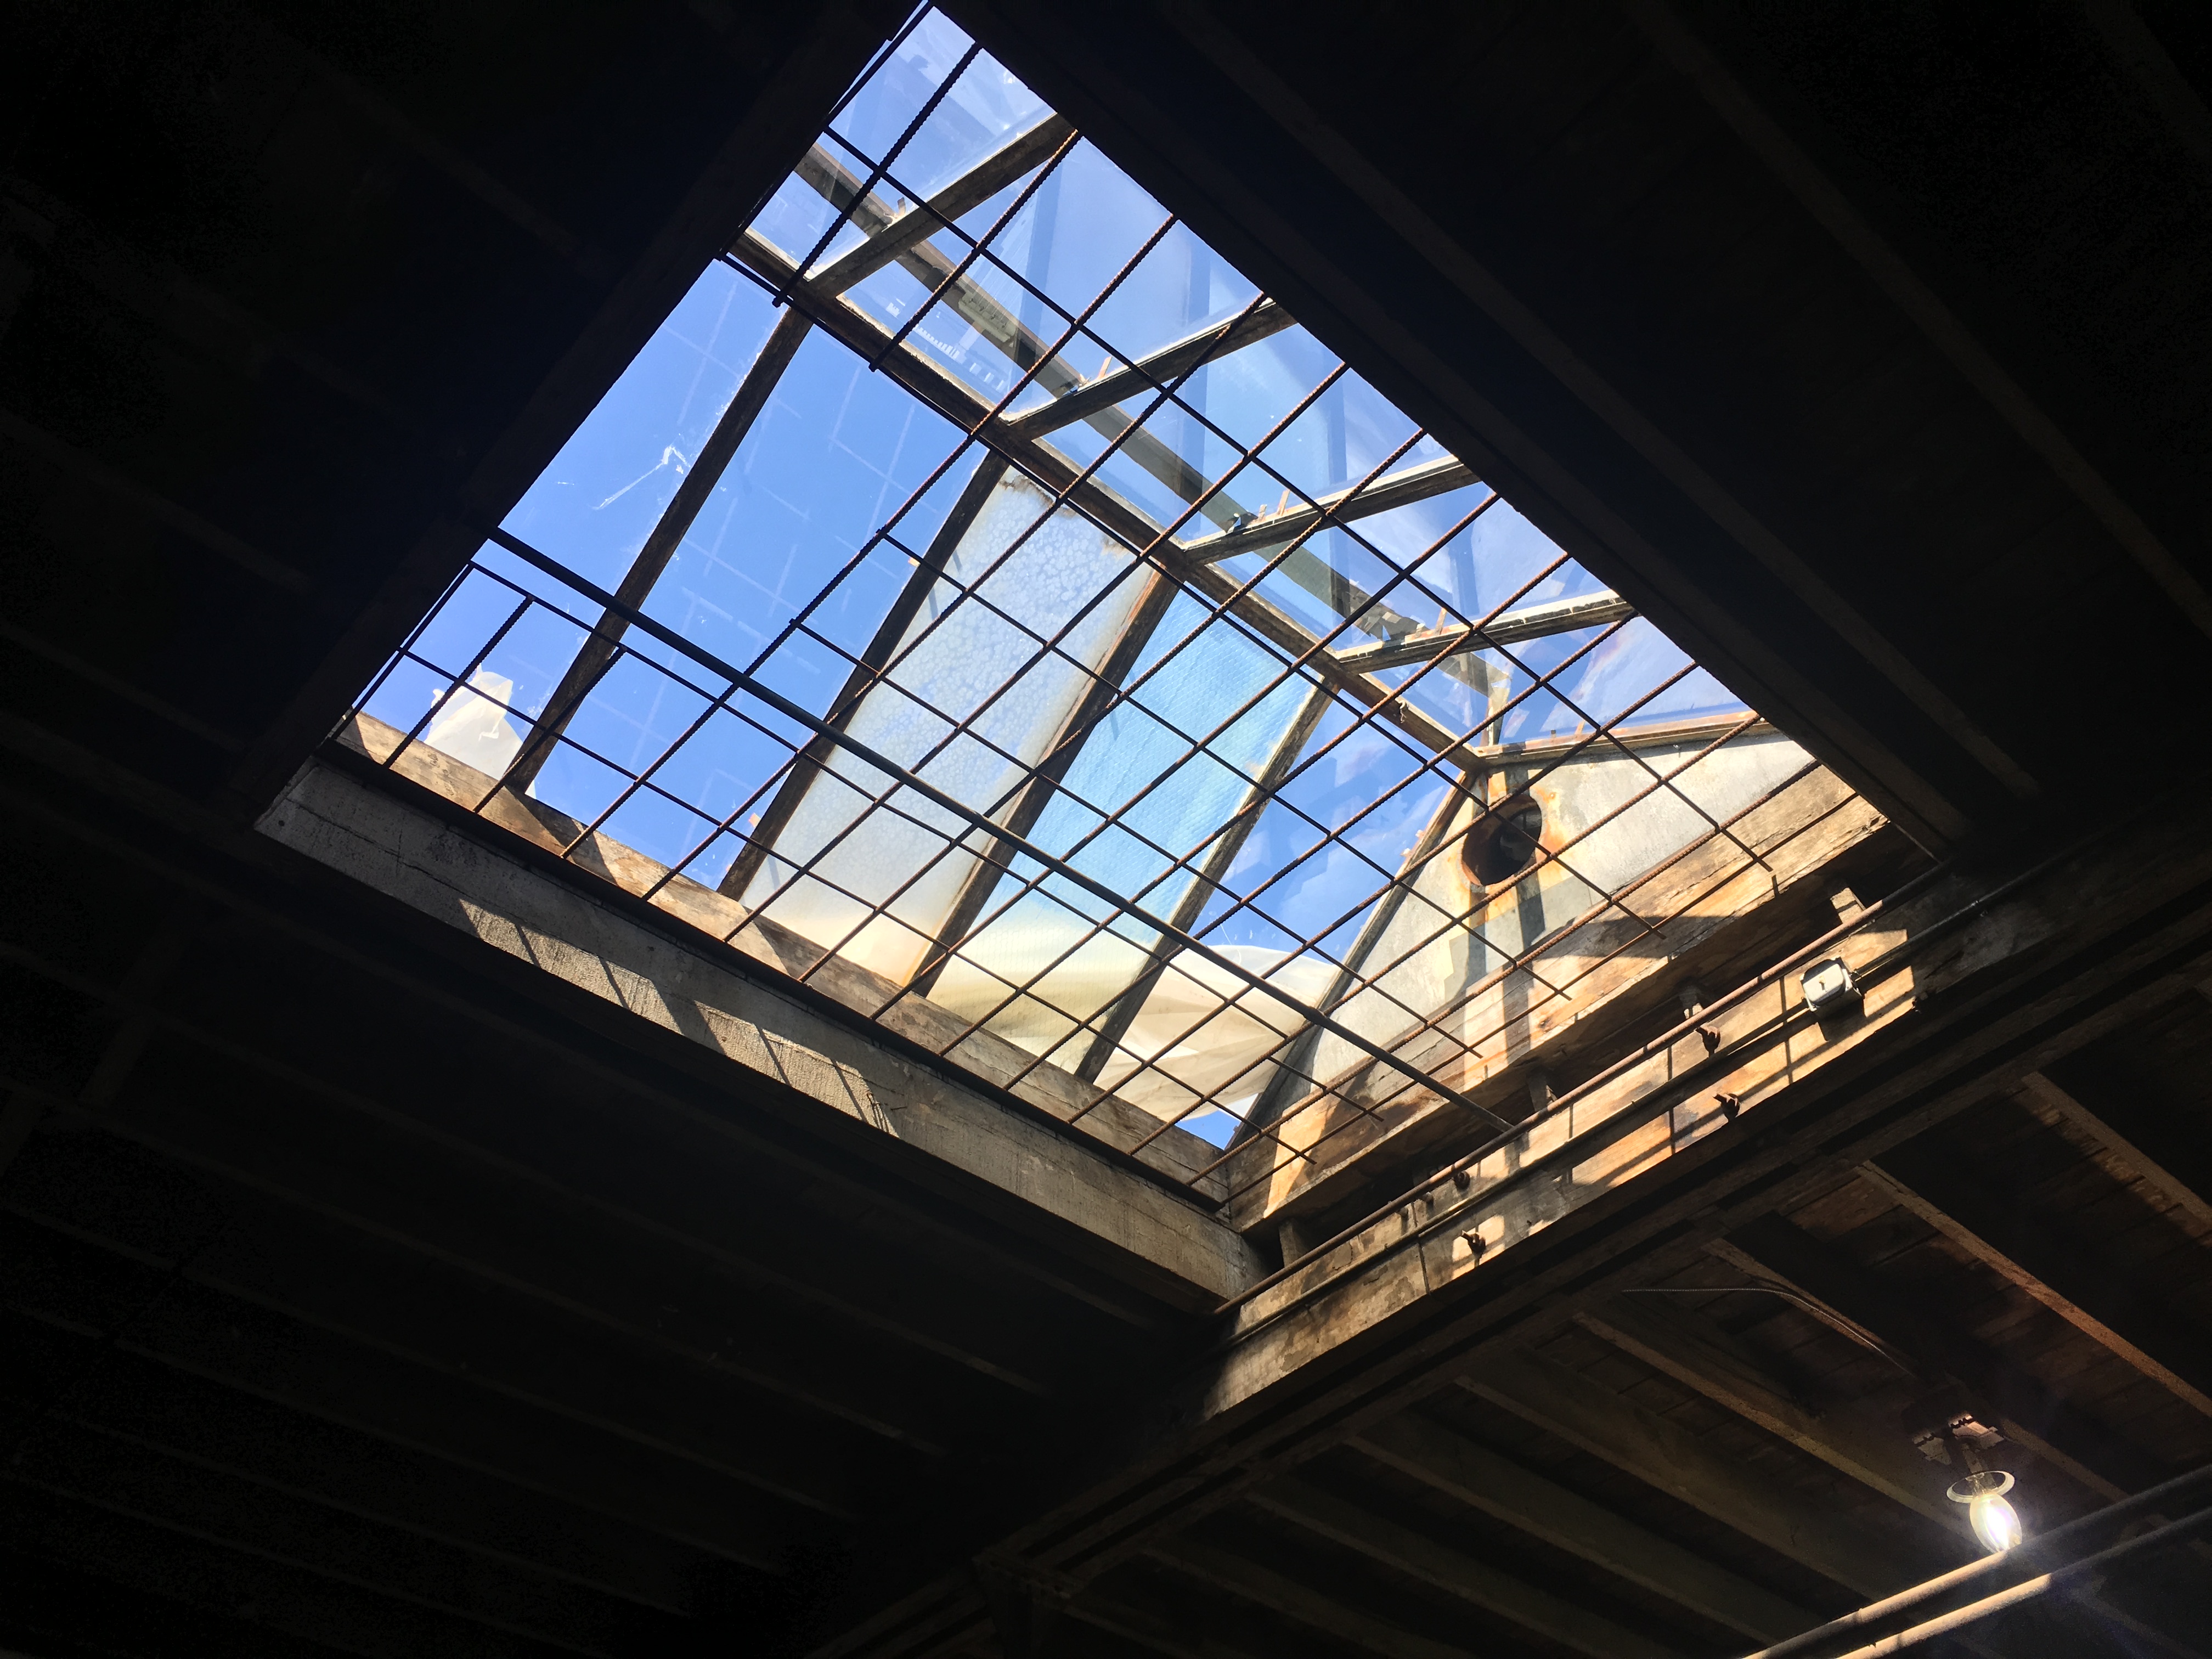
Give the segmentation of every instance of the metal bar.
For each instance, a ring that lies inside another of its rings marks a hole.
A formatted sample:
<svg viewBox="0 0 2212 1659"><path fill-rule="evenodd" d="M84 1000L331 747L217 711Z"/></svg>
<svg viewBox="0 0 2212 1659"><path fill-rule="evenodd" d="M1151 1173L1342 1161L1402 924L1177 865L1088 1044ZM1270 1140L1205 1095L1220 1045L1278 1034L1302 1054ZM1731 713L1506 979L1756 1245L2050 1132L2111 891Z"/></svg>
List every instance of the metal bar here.
<svg viewBox="0 0 2212 1659"><path fill-rule="evenodd" d="M980 239L973 239L970 247L933 288L921 305L912 308L882 349L883 355L896 350L922 319L950 290L966 287L966 273L994 240L1002 234L1057 169L1058 164L1078 141L1072 126L1038 175L1029 181ZM869 364L872 370L877 367L881 355Z"/></svg>
<svg viewBox="0 0 2212 1659"><path fill-rule="evenodd" d="M921 105L902 133L880 160L873 162L867 179L855 182L854 199L865 200L877 182L945 98L981 52L980 44L971 43L967 51ZM836 235L840 221L849 213L849 207L828 226L811 250L796 264L796 272L803 275L823 252Z"/></svg>
<svg viewBox="0 0 2212 1659"><path fill-rule="evenodd" d="M1072 711L1049 751L1026 779L1004 822L1013 836L1026 836L1036 823L1086 740L1116 702L1121 682L1131 672L1181 588L1172 579L1156 570L1150 576L1119 636L1077 708ZM914 994L927 997L957 945L974 926L1000 878L1012 844L1001 836L970 870L931 945L923 969L908 982Z"/></svg>
<svg viewBox="0 0 2212 1659"><path fill-rule="evenodd" d="M504 530L494 526L486 537L595 603L625 615L632 626L641 629L792 721L829 738L866 764L896 781L923 799L1007 843L1012 850L1048 868L1066 880L1218 967L1301 1018L1332 1031L1393 1069L1407 1070L1403 1061L1196 939L1123 902L1111 889L1024 837L1013 836L977 811L832 726L751 676L718 658L653 618L622 604L612 595ZM1455 1091L1439 1091L1480 1118L1510 1131L1505 1121Z"/></svg>
<svg viewBox="0 0 2212 1659"><path fill-rule="evenodd" d="M1079 385L1050 402L1006 420L1007 432L1022 439L1035 438L1183 377L1192 369L1219 360L1243 348L1296 325L1293 319L1275 301L1268 299L1240 317L1164 348L1124 368Z"/></svg>
<svg viewBox="0 0 2212 1659"><path fill-rule="evenodd" d="M829 708L829 718L842 727L889 669L904 633L1006 471L1006 463L987 452L850 672L844 685ZM744 892L822 769L833 745L828 738L817 736L793 755L781 786L718 887L722 894L743 902Z"/></svg>
<svg viewBox="0 0 2212 1659"><path fill-rule="evenodd" d="M1185 556L1195 562L1211 563L1255 550L1274 547L1307 536L1327 522L1337 524L1371 515L1480 483L1480 477L1462 461L1449 456L1314 500L1312 505L1292 507L1224 529L1218 534L1182 544Z"/></svg>
<svg viewBox="0 0 2212 1659"><path fill-rule="evenodd" d="M1362 964L1393 921L1415 874L1434 856L1465 796L1465 786L1448 780L1443 799L1391 880L1371 900L1368 916L1341 962L1321 1006L1330 1009L1340 1006L1353 992ZM1295 1073L1308 1062L1319 1041L1317 1030L1299 1032L1293 1046L1247 1114L1247 1121L1257 1127L1271 1122L1279 1112Z"/></svg>
<svg viewBox="0 0 2212 1659"><path fill-rule="evenodd" d="M1901 1632L1837 1656L1837 1659L1883 1659L2033 1600L2089 1574L2106 1571L2135 1556L2179 1542L2212 1525L2212 1508L2208 1508L2071 1563Z"/></svg>
<svg viewBox="0 0 2212 1659"><path fill-rule="evenodd" d="M1453 653L1524 641L1628 619L1637 614L1629 601L1608 592L1540 605L1501 617L1477 629L1473 624L1425 630L1338 653L1339 661L1360 672L1373 672Z"/></svg>
<svg viewBox="0 0 2212 1659"><path fill-rule="evenodd" d="M842 294L939 231L953 226L956 221L1036 167L1076 134L1073 124L1055 112L1000 149L927 201L882 222L861 244L838 257L807 282L810 287L826 295ZM817 145L800 163L800 176L820 187L810 173L819 169L815 158L824 155Z"/></svg>
<svg viewBox="0 0 2212 1659"><path fill-rule="evenodd" d="M811 330L811 321L797 310L787 309L779 320L616 591L618 598L630 607L643 605ZM550 758L558 739L613 662L624 629L620 616L611 611L591 630L545 706L545 712L501 779L500 787L526 791Z"/></svg>
<svg viewBox="0 0 2212 1659"><path fill-rule="evenodd" d="M1203 863L1190 877L1188 885L1170 915L1170 925L1185 931L1192 927L1285 780L1331 700L1327 690L1317 685L1310 690L1233 814L1216 835ZM1111 1004L1075 1072L1084 1081L1095 1083L1164 970L1170 957L1156 951L1151 963Z"/></svg>
<svg viewBox="0 0 2212 1659"><path fill-rule="evenodd" d="M1073 483L1058 491L1047 512L1026 528L994 557L989 568L961 590L963 599L989 609L1011 625L1036 637L1033 632L983 598L979 592L981 585L1000 568L1046 523L1065 505L1068 491L1088 477L1088 470ZM942 739L916 764L925 765L956 738L971 731L974 722L1046 655L1058 649L1059 641L1079 623L1084 614L1106 597L1104 589L1076 615L1067 619L1052 640L1042 641L1042 649L1007 678L986 702L953 726ZM1113 293L1172 227L1176 222L1170 216L1125 263L1122 268L1092 300L1081 318L1073 319L1068 331L1070 335ZM915 872L897 890L877 904L863 904L874 916L885 913L892 903L942 859L951 854L958 844L957 839ZM855 830L869 812L876 810L883 804L879 799L872 802L808 861L808 865L796 871L795 874L803 874L812 869L834 847ZM883 683L896 663L928 637L950 612L950 608L933 620L915 639L906 646L897 659L886 658L886 666L874 677L878 684ZM1088 665L1069 659L1079 669L1092 677L1094 696L1097 689L1098 676ZM1018 384L1010 389L1000 401L1000 408L1021 392L1022 386ZM1000 751L1004 759L1018 767L1022 765L1018 757ZM926 957L924 972L928 973L936 964L933 959ZM1005 803L995 803L989 810L995 812ZM1006 464L1001 459L999 469L1003 472ZM764 845L772 838L764 836L761 838ZM994 409L986 420L996 415ZM849 718L849 709L843 718Z"/></svg>
<svg viewBox="0 0 2212 1659"><path fill-rule="evenodd" d="M2109 1525L2156 1512L2165 1504L2212 1484L2212 1464L2185 1474L2079 1517L2009 1551L1982 1558L1747 1656L1746 1659L1792 1659L1832 1638L1842 1636L1996 1573L2051 1554L2061 1546Z"/></svg>
<svg viewBox="0 0 2212 1659"><path fill-rule="evenodd" d="M1434 752L1447 753L1459 742L1370 675L1343 670L1304 626L1223 571L1189 564L1161 529L1096 479L1088 479L1068 498L1072 504L1132 546L1167 563L1194 592L1223 605L1261 637L1301 659L1311 657L1315 671L1362 704L1382 710L1384 717ZM1011 437L1005 423L965 386L917 353L904 352L885 359L882 369L929 406L942 412L1058 495L1083 471L1039 442ZM810 306L816 324L866 357L884 335L876 323L843 301L830 305L794 291L792 302ZM732 251L775 283L790 269L777 251L750 233ZM1218 496L1202 509L1213 517Z"/></svg>

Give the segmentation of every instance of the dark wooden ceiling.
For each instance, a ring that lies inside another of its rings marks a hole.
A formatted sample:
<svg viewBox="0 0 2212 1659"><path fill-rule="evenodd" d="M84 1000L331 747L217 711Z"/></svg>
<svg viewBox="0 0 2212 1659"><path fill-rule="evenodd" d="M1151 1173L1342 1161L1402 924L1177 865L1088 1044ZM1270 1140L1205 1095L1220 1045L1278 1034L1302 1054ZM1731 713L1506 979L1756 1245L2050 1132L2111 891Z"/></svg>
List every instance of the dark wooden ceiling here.
<svg viewBox="0 0 2212 1659"><path fill-rule="evenodd" d="M1546 1270L1599 1285L1516 1354L1471 1360L1432 1309L1366 1333L1300 1394L1208 1420L1195 1406L1217 1334L1054 1232L842 1140L629 1018L289 854L247 830L390 647L787 166L896 16L884 8L20 5L0 45L0 1644L37 1655L784 1652L1289 1656L1726 1652L1965 1557L1888 1425L1920 1382L1956 1379L2010 1419L2038 1524L2141 1487L2212 1454L2203 885L2187 820L2116 968L2030 963L2016 991L2053 1010L2046 1054L2022 1036L1880 1151L1737 1210L1650 1279L1698 1295L1630 1297L1611 1233L1558 1231ZM2126 814L2203 769L2212 153L2203 18L2182 4L1836 5L1087 6L963 0L958 14L1137 176L1928 848L1988 869ZM2172 1651L2209 1622L2197 1588L2155 1574L2004 1631L2005 1653ZM1728 1288L1755 1271L1880 1338L1882 1360L1799 1304ZM1064 1540L1121 1553L1078 1584L1037 1564ZM1783 920L1808 939L1825 927L1817 895Z"/></svg>

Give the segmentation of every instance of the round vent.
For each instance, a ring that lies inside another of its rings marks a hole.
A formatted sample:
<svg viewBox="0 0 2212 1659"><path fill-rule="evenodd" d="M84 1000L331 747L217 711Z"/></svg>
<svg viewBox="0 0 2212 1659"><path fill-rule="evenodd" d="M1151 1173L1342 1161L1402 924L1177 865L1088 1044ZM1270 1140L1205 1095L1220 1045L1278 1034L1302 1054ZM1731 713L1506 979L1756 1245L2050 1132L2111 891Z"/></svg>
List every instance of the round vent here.
<svg viewBox="0 0 2212 1659"><path fill-rule="evenodd" d="M1466 841L1464 859L1470 878L1483 888L1493 888L1510 883L1536 860L1545 823L1541 807L1526 793L1513 796L1494 807L1473 830Z"/></svg>

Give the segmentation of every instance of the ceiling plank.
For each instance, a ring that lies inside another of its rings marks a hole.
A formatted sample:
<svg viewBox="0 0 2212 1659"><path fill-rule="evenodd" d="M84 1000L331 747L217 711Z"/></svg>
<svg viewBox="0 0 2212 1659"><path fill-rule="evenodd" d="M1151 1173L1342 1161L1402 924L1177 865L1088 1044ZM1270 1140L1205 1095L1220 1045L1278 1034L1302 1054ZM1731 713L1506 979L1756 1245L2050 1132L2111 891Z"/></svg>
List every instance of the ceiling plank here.
<svg viewBox="0 0 2212 1659"><path fill-rule="evenodd" d="M1964 1537L1963 1511L1944 1498L1938 1468L1915 1451L1893 1423L1845 1408L1823 1413L1810 1408L1709 1320L1685 1307L1659 1312L1634 1304L1624 1294L1577 1316L1583 1328L1686 1387L1870 1488Z"/></svg>
<svg viewBox="0 0 2212 1659"><path fill-rule="evenodd" d="M1997 1203L1962 1174L1955 1160L1942 1148L1908 1145L1861 1166L1862 1176L1893 1203L1914 1214L1977 1261L2062 1317L2199 1412L2212 1417L2212 1353L2199 1338L2138 1299L2130 1288L2133 1274L2102 1273L2093 1259L2045 1228L2036 1226L2016 1206Z"/></svg>
<svg viewBox="0 0 2212 1659"><path fill-rule="evenodd" d="M1680 1659L1676 1650L1589 1609L1518 1579L1411 1528L1399 1524L1295 1477L1260 1490L1249 1501L1267 1512L1457 1598L1564 1648L1597 1659Z"/></svg>
<svg viewBox="0 0 2212 1659"><path fill-rule="evenodd" d="M2153 1188L2198 1223L2212 1227L2212 1198L2173 1168L2173 1153L2160 1156L2126 1133L2045 1073L2031 1072L2022 1080L2019 1096L2026 1102L2054 1113L2103 1145L2137 1171ZM2169 1130L2180 1130L2176 1139L2191 1140L2201 1139L2193 1123L2185 1130L2177 1123ZM2183 1156L2202 1158L2203 1153L2181 1146L2173 1149Z"/></svg>
<svg viewBox="0 0 2212 1659"><path fill-rule="evenodd" d="M1927 1576L1925 1564L1907 1561L1830 1512L1814 1498L1779 1489L1721 1449L1565 1365L1534 1353L1504 1356L1461 1380L1461 1386L1475 1395L1863 1595L1887 1595Z"/></svg>
<svg viewBox="0 0 2212 1659"><path fill-rule="evenodd" d="M1311 1584L1195 1539L1183 1535L1146 1552L1154 1561L1224 1592L1272 1609L1290 1620L1382 1659L1468 1659L1468 1650L1391 1623L1334 1599Z"/></svg>
<svg viewBox="0 0 2212 1659"><path fill-rule="evenodd" d="M765 1571L780 1571L795 1534L787 1520L771 1520L746 1487L723 1475L414 1364L172 1278L167 1270L130 1261L9 1218L0 1222L0 1304L36 1322L108 1342L116 1349L563 1499Z"/></svg>
<svg viewBox="0 0 2212 1659"><path fill-rule="evenodd" d="M21 1439L14 1454L9 1477L18 1482L173 1533L198 1537L321 1579L393 1597L415 1607L579 1653L610 1656L682 1639L676 1622L524 1569L483 1559L258 1485L148 1451L137 1444L48 1419Z"/></svg>
<svg viewBox="0 0 2212 1659"><path fill-rule="evenodd" d="M260 1487L530 1571L552 1583L571 1583L677 1615L693 1610L687 1577L701 1558L689 1548L561 1498L283 1407L235 1389L100 1345L97 1339L0 1313L0 1409L83 1428Z"/></svg>
<svg viewBox="0 0 2212 1659"><path fill-rule="evenodd" d="M2035 1376L2006 1358L1900 1286L1893 1285L1837 1245L1826 1243L1778 1214L1758 1218L1710 1248L1715 1255L1759 1278L1785 1284L1917 1362L1928 1375L1947 1374L1989 1401L2006 1434L2100 1496L2113 1500L2155 1484L2171 1474L2144 1451L2072 1406Z"/></svg>
<svg viewBox="0 0 2212 1659"><path fill-rule="evenodd" d="M1407 1413L1371 1428L1349 1443L1361 1454L1628 1582L1758 1642L1775 1642L1820 1622L1820 1617L1580 1495L1422 1417Z"/></svg>
<svg viewBox="0 0 2212 1659"><path fill-rule="evenodd" d="M494 1401L535 1407L753 1486L777 1504L842 1518L853 1512L849 1474L859 1467L856 1443L830 1438L829 1422L793 1416L761 1392L708 1374L703 1366L654 1362L639 1346L557 1310L533 1306L502 1285L472 1282L435 1259L426 1260L242 1194L208 1206L195 1230L202 1242L178 1246L158 1236L160 1194L110 1166L106 1188L87 1192L133 1208L137 1226L98 1212L104 1204L67 1205L52 1188L5 1195L9 1216L188 1283L453 1378Z"/></svg>

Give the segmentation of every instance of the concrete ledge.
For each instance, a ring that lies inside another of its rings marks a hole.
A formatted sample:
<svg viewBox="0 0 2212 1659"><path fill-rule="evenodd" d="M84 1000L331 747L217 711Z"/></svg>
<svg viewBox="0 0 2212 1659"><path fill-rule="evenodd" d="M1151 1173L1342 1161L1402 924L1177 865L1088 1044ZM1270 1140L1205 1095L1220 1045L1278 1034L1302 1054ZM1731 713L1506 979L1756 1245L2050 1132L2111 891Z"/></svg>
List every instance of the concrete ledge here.
<svg viewBox="0 0 2212 1659"><path fill-rule="evenodd" d="M687 949L580 890L447 824L424 810L326 763L311 760L258 822L262 833L307 856L726 1058L745 1077L763 1079L927 1153L1093 1236L1190 1289L1194 1305L1237 1293L1262 1272L1250 1247L1233 1231L1194 1205L1087 1146L1079 1133L1058 1131L912 1060L776 988L765 975L758 981Z"/></svg>

